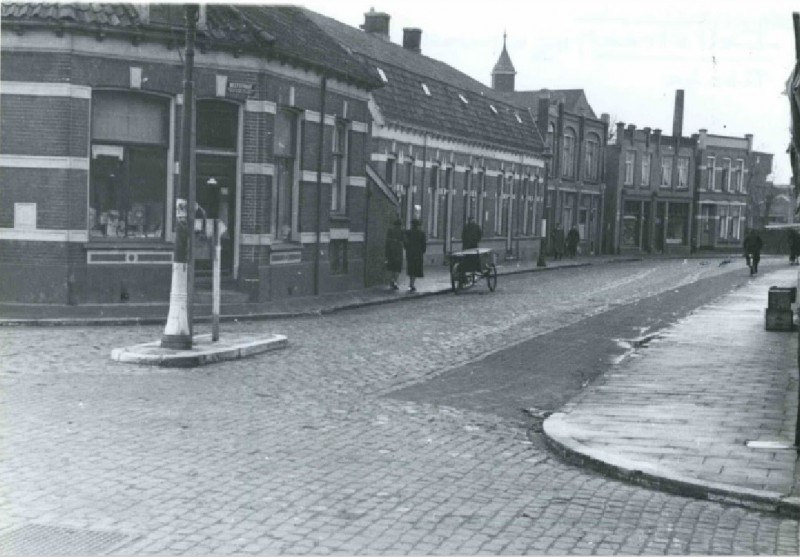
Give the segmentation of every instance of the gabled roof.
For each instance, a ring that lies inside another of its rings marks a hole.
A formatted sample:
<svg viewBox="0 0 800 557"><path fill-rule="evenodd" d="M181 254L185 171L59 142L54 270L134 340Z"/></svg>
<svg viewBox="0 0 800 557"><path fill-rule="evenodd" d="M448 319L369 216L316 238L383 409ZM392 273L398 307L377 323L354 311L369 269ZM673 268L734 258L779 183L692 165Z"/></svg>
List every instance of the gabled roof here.
<svg viewBox="0 0 800 557"><path fill-rule="evenodd" d="M350 52L357 55L379 76L378 67L387 78L382 88L373 91L373 96L385 120L393 124L491 146L529 152L540 152L543 148L542 140L529 112L513 105L500 93L446 64L320 14L306 10L306 14L328 35ZM430 93L426 93L423 83Z"/></svg>
<svg viewBox="0 0 800 557"><path fill-rule="evenodd" d="M565 111L590 118L597 119L596 115L589 103L583 89L566 89L562 90L542 89L541 90L523 91L516 91L512 93L507 93L511 102L518 106L530 109L535 113L537 108L539 99L549 95L553 105L563 102Z"/></svg>
<svg viewBox="0 0 800 557"><path fill-rule="evenodd" d="M207 4L206 9L206 26L197 29L197 45L202 50L230 49L249 52L257 56L282 60L369 88L380 87L380 82L369 69L342 49L337 43L319 32L315 24L309 20L299 8L287 6L265 6L253 11L249 6L238 6L226 4ZM134 4L110 3L4 3L0 4L0 20L3 26L23 30L27 27L51 27L58 32L63 31L128 35L139 40L184 41L179 26L148 22Z"/></svg>

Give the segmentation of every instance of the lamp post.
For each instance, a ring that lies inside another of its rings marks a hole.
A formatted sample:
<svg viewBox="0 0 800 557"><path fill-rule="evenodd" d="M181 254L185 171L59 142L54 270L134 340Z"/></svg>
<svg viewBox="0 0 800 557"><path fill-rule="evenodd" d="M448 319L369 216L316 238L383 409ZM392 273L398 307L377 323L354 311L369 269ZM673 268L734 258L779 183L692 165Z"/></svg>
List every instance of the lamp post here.
<svg viewBox="0 0 800 557"><path fill-rule="evenodd" d="M552 151L548 148L541 154L545 164L544 171L543 213L542 211L545 222L545 226L543 232L543 237L540 244L540 248L537 260L537 267L546 267L545 253L549 236L550 224L548 202L548 192L549 170L552 158Z"/></svg>
<svg viewBox="0 0 800 557"><path fill-rule="evenodd" d="M176 201L175 237L171 284L169 313L160 345L165 348L188 350L192 348L192 327L191 318L193 259L194 259L192 238L194 229L195 211L194 185L192 181L194 159L192 150L193 118L193 71L195 34L199 8L197 4L186 4L185 9L186 27L181 138L179 175L180 179L180 191Z"/></svg>

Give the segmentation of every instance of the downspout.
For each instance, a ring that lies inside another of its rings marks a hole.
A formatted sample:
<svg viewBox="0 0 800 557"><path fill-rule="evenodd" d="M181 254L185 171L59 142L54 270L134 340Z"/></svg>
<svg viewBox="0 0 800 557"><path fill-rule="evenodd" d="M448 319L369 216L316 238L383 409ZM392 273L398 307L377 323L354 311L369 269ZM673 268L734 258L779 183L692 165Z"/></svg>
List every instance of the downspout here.
<svg viewBox="0 0 800 557"><path fill-rule="evenodd" d="M327 79L324 75L321 79L321 89L320 96L321 100L320 115L320 131L318 145L317 178L316 205L316 216L315 231L316 235L314 261L313 273L314 293L315 296L319 294L319 272L321 241L321 214L322 192L322 173L324 142L325 116Z"/></svg>

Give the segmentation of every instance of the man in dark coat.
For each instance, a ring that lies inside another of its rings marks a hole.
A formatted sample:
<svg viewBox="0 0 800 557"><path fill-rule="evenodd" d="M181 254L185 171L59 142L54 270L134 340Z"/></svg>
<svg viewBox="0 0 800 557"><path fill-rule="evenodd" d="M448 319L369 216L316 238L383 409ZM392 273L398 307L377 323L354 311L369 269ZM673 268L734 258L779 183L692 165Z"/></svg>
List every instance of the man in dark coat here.
<svg viewBox="0 0 800 557"><path fill-rule="evenodd" d="M754 229L751 229L746 236L743 244L746 260L749 267L751 276L758 273L758 264L760 260L760 254L763 244L762 240L758 234Z"/></svg>
<svg viewBox="0 0 800 557"><path fill-rule="evenodd" d="M385 243L385 250L386 266L391 276L390 281L390 288L397 290L398 288L397 281L403 264L404 235L401 226L401 221L397 218L393 223L392 227L387 231Z"/></svg>
<svg viewBox="0 0 800 557"><path fill-rule="evenodd" d="M577 247L580 240L580 236L577 227L573 226L567 234L566 239L567 252L570 257L575 257L577 253Z"/></svg>
<svg viewBox="0 0 800 557"><path fill-rule="evenodd" d="M563 230L560 223L557 223L551 235L552 247L553 252L555 261L562 258L564 251L565 238Z"/></svg>
<svg viewBox="0 0 800 557"><path fill-rule="evenodd" d="M789 256L791 265L798 265L800 262L798 259L800 256L800 235L797 230L792 228L788 230L788 236Z"/></svg>
<svg viewBox="0 0 800 557"><path fill-rule="evenodd" d="M414 218L411 222L411 229L406 232L405 240L405 244L407 268L407 274L409 278L409 291L416 292L415 283L416 278L423 277L423 258L427 245L426 236L420 227L420 221Z"/></svg>
<svg viewBox="0 0 800 557"><path fill-rule="evenodd" d="M482 231L480 226L475 222L474 217L470 216L462 231L462 249L473 249L478 247L482 237Z"/></svg>

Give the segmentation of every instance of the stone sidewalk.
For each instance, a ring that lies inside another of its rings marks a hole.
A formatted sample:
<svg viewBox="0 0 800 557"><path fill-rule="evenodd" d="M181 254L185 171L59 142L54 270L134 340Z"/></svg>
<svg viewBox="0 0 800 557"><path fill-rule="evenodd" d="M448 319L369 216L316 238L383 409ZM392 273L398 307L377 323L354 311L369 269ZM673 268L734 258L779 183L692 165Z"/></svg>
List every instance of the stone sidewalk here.
<svg viewBox="0 0 800 557"><path fill-rule="evenodd" d="M417 281L417 291L412 293L407 290L407 277L403 274L400 278L400 290L394 290L382 285L360 290L278 300L264 303L226 303L224 292L221 307L221 321L269 319L321 315L342 310L416 299L421 297L451 292L449 267L442 265L425 267L425 276ZM69 305L0 303L0 326L19 325L102 325L165 324L169 308L167 303L133 303ZM572 267L582 267L641 260L643 257L619 256L584 256L572 259L548 260L545 267L537 267L535 262L497 261L498 275L548 271ZM209 304L194 303L194 322L210 322L211 309ZM474 288L488 288L482 280ZM717 259L727 257L718 254Z"/></svg>
<svg viewBox="0 0 800 557"><path fill-rule="evenodd" d="M797 474L797 452L793 446L798 402L798 333L765 331L765 310L770 286L796 286L799 272L795 269L785 269L756 277L749 284L700 309L652 338L647 338L604 376L542 424L549 445L569 460L616 477L686 495L800 516L800 484Z"/></svg>

